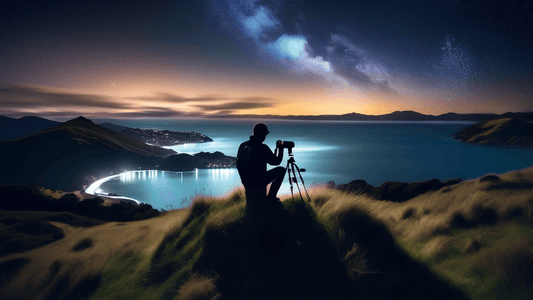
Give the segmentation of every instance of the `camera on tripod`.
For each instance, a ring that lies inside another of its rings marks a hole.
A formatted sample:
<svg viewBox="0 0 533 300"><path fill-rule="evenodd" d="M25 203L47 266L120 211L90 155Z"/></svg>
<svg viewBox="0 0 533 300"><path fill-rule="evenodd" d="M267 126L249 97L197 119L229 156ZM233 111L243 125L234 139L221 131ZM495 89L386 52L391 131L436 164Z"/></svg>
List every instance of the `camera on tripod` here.
<svg viewBox="0 0 533 300"><path fill-rule="evenodd" d="M278 140L276 143L276 147L282 149L287 148L288 150L289 155L292 155L292 148L296 147L295 146L295 143L291 141L284 141Z"/></svg>
<svg viewBox="0 0 533 300"><path fill-rule="evenodd" d="M296 165L294 157L292 154L292 150L295 146L295 143L291 141L284 141L278 140L276 143L276 147L280 149L287 148L290 157L287 161L287 165L286 169L289 180L292 197L294 201L293 184L294 182L298 189L300 196L303 202L303 198L299 183L296 174L297 171L302 185L306 193L309 203L311 200L306 188L301 172L305 172L305 169L301 169Z"/></svg>

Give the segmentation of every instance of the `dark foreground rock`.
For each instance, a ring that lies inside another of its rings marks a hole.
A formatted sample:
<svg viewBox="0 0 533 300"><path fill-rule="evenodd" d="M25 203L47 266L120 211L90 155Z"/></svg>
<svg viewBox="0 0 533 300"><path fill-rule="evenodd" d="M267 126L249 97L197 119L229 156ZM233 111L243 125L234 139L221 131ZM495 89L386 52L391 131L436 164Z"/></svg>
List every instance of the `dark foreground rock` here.
<svg viewBox="0 0 533 300"><path fill-rule="evenodd" d="M379 187L375 187L369 184L365 180L355 180L347 184L341 184L335 187L336 189L358 195L365 195L380 200L384 200L398 202L402 202L410 199L430 191L435 191L447 186L449 186L461 182L461 179L456 179L448 180L443 183L437 179L432 179L427 181L410 183L400 182L393 182L389 181L384 183Z"/></svg>

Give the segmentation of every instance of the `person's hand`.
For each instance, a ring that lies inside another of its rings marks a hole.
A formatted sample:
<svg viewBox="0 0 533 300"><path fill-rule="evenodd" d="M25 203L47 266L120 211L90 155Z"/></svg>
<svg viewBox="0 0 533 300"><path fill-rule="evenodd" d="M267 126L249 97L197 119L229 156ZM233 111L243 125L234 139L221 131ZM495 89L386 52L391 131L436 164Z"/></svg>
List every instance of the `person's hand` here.
<svg viewBox="0 0 533 300"><path fill-rule="evenodd" d="M282 141L281 140L277 140L276 144L276 148L280 149L282 144Z"/></svg>

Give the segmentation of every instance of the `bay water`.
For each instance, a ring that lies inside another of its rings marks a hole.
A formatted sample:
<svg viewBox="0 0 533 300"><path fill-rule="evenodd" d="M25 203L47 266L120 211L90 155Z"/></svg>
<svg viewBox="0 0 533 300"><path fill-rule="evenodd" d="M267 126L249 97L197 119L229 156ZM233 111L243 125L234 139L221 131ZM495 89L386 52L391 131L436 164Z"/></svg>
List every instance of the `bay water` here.
<svg viewBox="0 0 533 300"><path fill-rule="evenodd" d="M436 178L442 181L455 178L472 179L491 173L501 173L533 166L533 153L531 149L504 147L495 147L462 143L452 137L454 133L472 124L471 122L371 122L337 121L239 120L214 119L204 120L100 120L130 127L165 129L175 131L196 131L211 137L214 142L167 147L181 153L213 152L218 151L230 156L236 156L239 144L249 139L255 122L267 123L270 133L264 142L273 150L277 140L295 141L293 152L297 166L307 170L301 173L307 187L331 181L337 184L349 182L356 179L362 179L376 187L387 181L415 182ZM242 187L237 170L233 168L200 170L189 172L133 171L107 178L92 187L100 192L117 194L149 204L158 209L176 209L189 205L196 195L221 196L236 188ZM289 182L286 177L279 194L290 194ZM286 166L288 157L286 149L282 166Z"/></svg>

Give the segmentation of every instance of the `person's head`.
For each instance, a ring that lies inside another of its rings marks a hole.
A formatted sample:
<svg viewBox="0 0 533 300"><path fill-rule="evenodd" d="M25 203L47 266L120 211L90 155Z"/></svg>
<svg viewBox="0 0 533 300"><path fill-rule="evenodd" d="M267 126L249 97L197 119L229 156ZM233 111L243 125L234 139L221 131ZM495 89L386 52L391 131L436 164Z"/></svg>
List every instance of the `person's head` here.
<svg viewBox="0 0 533 300"><path fill-rule="evenodd" d="M261 123L257 123L254 127L253 129L253 133L252 135L257 137L264 141L264 140L269 132L267 127L265 124Z"/></svg>

